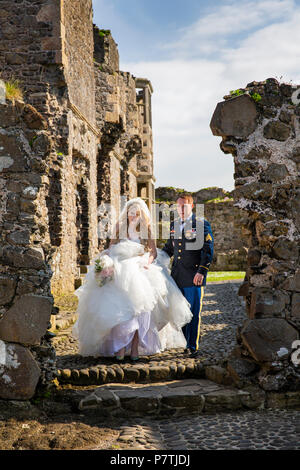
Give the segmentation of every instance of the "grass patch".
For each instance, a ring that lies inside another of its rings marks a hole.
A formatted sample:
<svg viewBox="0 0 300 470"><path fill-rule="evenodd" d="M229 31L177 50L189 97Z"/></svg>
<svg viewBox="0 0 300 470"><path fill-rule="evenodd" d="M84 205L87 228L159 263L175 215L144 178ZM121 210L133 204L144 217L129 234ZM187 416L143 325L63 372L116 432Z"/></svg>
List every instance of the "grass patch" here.
<svg viewBox="0 0 300 470"><path fill-rule="evenodd" d="M23 92L20 86L20 84L18 80L10 80L5 82L6 92L6 98L14 102L16 100L23 100Z"/></svg>
<svg viewBox="0 0 300 470"><path fill-rule="evenodd" d="M98 35L101 37L104 37L109 35L110 33L111 35L111 30L108 30L102 29L98 31Z"/></svg>
<svg viewBox="0 0 300 470"><path fill-rule="evenodd" d="M224 202L233 201L234 199L234 198L226 196L224 197L218 197L205 201L205 203L220 203Z"/></svg>
<svg viewBox="0 0 300 470"><path fill-rule="evenodd" d="M69 311L71 312L76 311L78 304L78 299L76 295L74 294L64 294L60 295L53 295L54 299L54 306L59 308L61 312L62 311Z"/></svg>
<svg viewBox="0 0 300 470"><path fill-rule="evenodd" d="M221 281L230 280L243 280L245 276L245 272L240 272L236 271L232 272L214 272L212 271L208 273L207 278L207 282Z"/></svg>

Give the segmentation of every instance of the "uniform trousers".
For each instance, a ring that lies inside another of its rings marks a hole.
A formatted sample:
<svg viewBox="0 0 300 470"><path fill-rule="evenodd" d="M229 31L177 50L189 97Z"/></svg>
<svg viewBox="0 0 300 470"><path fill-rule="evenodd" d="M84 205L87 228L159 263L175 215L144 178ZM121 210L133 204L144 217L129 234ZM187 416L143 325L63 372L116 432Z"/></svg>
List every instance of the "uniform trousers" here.
<svg viewBox="0 0 300 470"><path fill-rule="evenodd" d="M191 305L191 310L193 314L193 317L190 323L186 324L182 329L182 330L187 342L187 348L194 352L199 349L200 337L201 318L201 314L203 302L204 290L204 286L193 286L191 287L184 287L180 289L183 294L187 300Z"/></svg>

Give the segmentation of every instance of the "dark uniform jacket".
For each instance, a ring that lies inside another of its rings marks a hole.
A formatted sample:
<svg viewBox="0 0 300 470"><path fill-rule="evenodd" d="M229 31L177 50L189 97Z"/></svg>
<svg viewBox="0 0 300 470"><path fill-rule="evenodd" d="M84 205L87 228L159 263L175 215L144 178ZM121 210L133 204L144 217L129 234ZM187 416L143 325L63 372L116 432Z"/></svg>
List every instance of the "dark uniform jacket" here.
<svg viewBox="0 0 300 470"><path fill-rule="evenodd" d="M209 268L213 258L213 253L214 241L211 227L208 221L204 219L199 219L196 223L196 218L193 213L191 220L187 221L181 233L178 223L171 222L170 227L170 237L163 249L170 257L174 256L171 270L171 274L179 288L195 286L193 279L197 272L204 275L202 286L206 286L206 279ZM195 249L189 249L194 244Z"/></svg>

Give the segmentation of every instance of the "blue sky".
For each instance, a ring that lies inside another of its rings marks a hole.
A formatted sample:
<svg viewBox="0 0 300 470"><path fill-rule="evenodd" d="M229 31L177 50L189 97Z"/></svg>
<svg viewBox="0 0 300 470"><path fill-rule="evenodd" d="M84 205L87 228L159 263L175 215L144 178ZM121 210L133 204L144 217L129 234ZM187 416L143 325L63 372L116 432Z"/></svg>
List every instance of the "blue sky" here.
<svg viewBox="0 0 300 470"><path fill-rule="evenodd" d="M209 126L211 117L216 105L229 90L245 86L252 80L263 80L270 77L282 77L281 81L300 83L300 0L226 0L210 2L199 0L93 0L94 10L94 22L101 28L110 29L119 46L121 70L130 71L133 75L150 78L154 87L153 106L154 163L157 186L170 186L181 187L191 191L210 186L218 186L230 190L234 188L233 174L234 168L232 156L221 153L219 146L220 138L212 136Z"/></svg>
<svg viewBox="0 0 300 470"><path fill-rule="evenodd" d="M96 24L106 29L111 29L114 37L119 46L120 54L124 62L141 60L145 60L145 54L146 50L147 60L166 58L168 54L161 48L165 43L177 37L181 28L187 27L197 18L204 14L208 9L208 2L200 0L110 0L93 0L94 8L94 15Z"/></svg>

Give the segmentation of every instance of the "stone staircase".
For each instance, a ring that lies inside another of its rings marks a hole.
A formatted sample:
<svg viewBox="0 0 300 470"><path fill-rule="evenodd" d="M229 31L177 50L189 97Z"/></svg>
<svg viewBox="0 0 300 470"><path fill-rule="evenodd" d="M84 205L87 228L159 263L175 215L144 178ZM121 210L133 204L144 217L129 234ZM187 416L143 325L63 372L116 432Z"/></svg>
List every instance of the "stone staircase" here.
<svg viewBox="0 0 300 470"><path fill-rule="evenodd" d="M225 357L223 361L215 358L202 356L196 359L190 358L181 350L176 349L165 351L160 354L140 358L139 362L135 363L126 358L124 362L118 364L114 358L105 358L83 357L79 355L77 343L71 334L73 323L77 320L74 312L64 312L57 320L59 327L56 331L56 337L51 340L57 351L57 379L59 384L58 391L64 401L67 393L73 409L81 413L90 413L105 416L121 417L150 415L158 417L177 416L187 414L212 413L214 412L272 408L300 408L300 391L282 393L266 392L249 381L241 382Z"/></svg>
<svg viewBox="0 0 300 470"><path fill-rule="evenodd" d="M203 379L187 379L167 382L159 382L152 384L108 385L104 385L93 390L87 391L86 395L76 402L79 412L90 412L102 416L126 417L131 416L155 416L160 417L179 416L188 414L211 413L236 410L262 408L265 401L264 392L260 393L256 390L239 390L235 388L219 385L209 380Z"/></svg>

